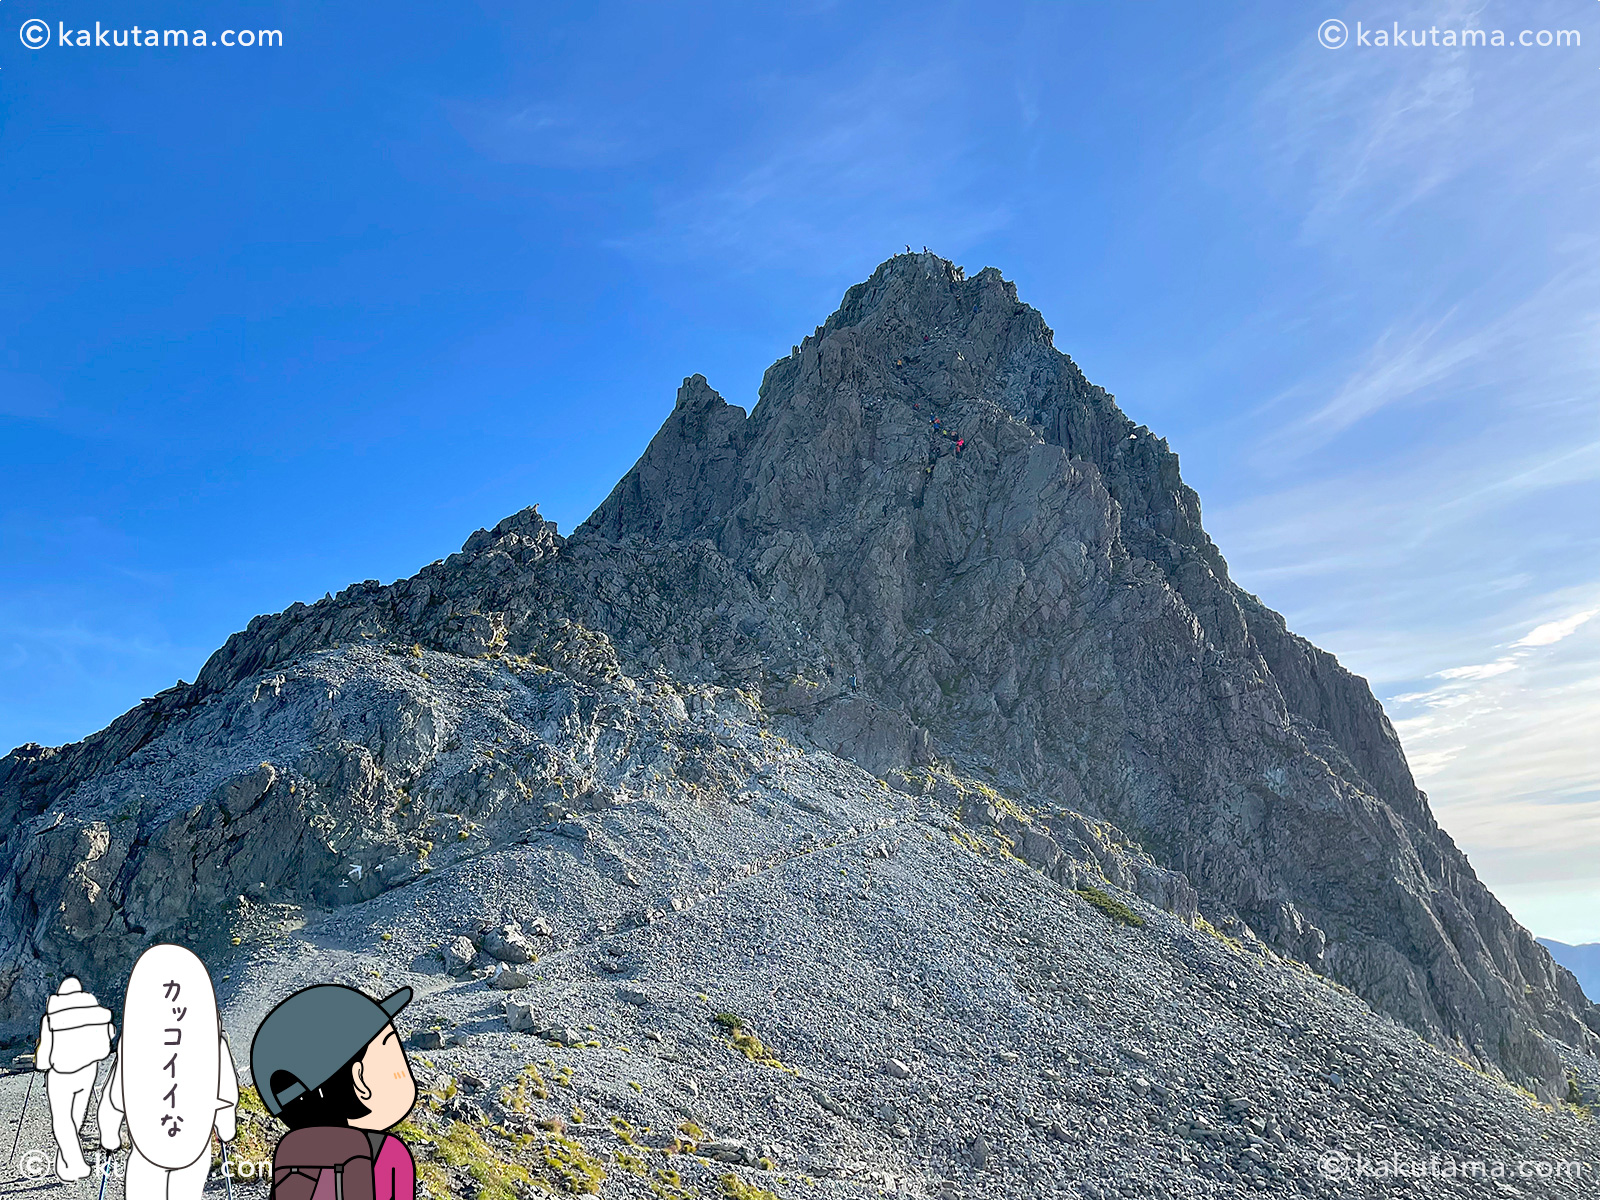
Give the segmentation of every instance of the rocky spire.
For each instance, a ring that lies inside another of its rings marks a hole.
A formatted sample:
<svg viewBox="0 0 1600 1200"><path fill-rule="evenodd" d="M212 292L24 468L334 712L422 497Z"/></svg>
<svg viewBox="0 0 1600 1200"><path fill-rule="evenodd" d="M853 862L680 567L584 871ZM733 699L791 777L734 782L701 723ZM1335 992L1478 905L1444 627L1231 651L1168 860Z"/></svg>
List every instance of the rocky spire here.
<svg viewBox="0 0 1600 1200"><path fill-rule="evenodd" d="M796 612L829 663L928 732L941 752L980 759L1032 791L1101 812L1275 946L1348 983L1374 1004L1432 1036L1456 1040L1485 1059L1547 1078L1558 1068L1541 1034L1581 1043L1600 1018L1475 876L1416 788L1394 730L1365 682L1285 627L1283 619L1233 583L1166 442L1132 421L1054 345L1044 321L992 267L972 276L933 254L905 254L884 262L794 354L769 368L749 418L694 378L641 460L579 531L579 537L708 540L771 594L804 599Z"/></svg>

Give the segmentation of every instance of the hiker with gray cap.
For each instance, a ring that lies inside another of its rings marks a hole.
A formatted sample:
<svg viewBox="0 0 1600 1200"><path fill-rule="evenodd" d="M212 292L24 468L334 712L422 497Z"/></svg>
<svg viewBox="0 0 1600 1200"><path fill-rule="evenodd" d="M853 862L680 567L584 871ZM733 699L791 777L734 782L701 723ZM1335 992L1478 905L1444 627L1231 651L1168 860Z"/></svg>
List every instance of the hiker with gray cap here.
<svg viewBox="0 0 1600 1200"><path fill-rule="evenodd" d="M258 1028L251 1049L252 1075L266 1109L289 1127L275 1151L271 1200L415 1200L415 1165L405 1142L385 1132L402 1122L415 1105L417 1090L402 1043L391 1021L412 998L412 989L403 988L378 1001L351 987L324 983L295 992L271 1010Z"/></svg>

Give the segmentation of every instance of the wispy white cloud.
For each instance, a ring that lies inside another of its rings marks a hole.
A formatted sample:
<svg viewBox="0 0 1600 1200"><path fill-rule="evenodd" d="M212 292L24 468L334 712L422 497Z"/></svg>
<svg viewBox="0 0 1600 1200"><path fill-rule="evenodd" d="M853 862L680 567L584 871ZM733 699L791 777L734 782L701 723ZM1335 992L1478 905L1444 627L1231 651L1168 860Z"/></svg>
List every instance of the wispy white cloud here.
<svg viewBox="0 0 1600 1200"><path fill-rule="evenodd" d="M941 59L910 68L903 63L881 63L821 80L773 80L759 103L769 113L757 136L732 144L704 178L662 205L651 227L612 241L617 248L667 259L712 255L753 266L882 258L902 241L933 242L941 253L953 255L1009 223L1013 215L1005 193L976 185L983 173L971 167L982 137L951 103L952 64ZM1020 97L1019 121L1028 119L1027 100Z"/></svg>
<svg viewBox="0 0 1600 1200"><path fill-rule="evenodd" d="M1518 641L1488 670L1471 666L1434 673L1441 682L1429 689L1391 698L1390 706L1419 783L1431 793L1442 818L1492 883L1532 883L1557 879L1600 882L1600 759L1593 746L1600 727L1600 627L1567 617L1543 623L1539 628L1564 631L1539 642Z"/></svg>
<svg viewBox="0 0 1600 1200"><path fill-rule="evenodd" d="M1593 617L1600 609L1588 609L1538 626L1522 638L1513 643L1513 647L1540 647L1554 644L1570 636L1581 626Z"/></svg>
<svg viewBox="0 0 1600 1200"><path fill-rule="evenodd" d="M1584 517L1600 503L1600 455L1562 450L1510 461L1496 458L1493 438L1400 470L1329 474L1286 492L1212 514L1208 522L1241 582L1287 612L1292 626L1339 655L1344 664L1370 679L1391 714L1414 772L1430 795L1435 811L1492 887L1554 879L1600 882L1600 681L1600 531L1584 531Z"/></svg>
<svg viewBox="0 0 1600 1200"><path fill-rule="evenodd" d="M1344 325L1353 307L1380 315L1381 324L1342 359L1325 355L1261 407L1274 426L1259 440L1253 465L1262 472L1304 470L1302 459L1395 408L1427 408L1447 425L1479 407L1559 405L1593 396L1600 365L1600 239L1591 169L1600 156L1600 136L1591 122L1574 120L1574 107L1600 101L1600 78L1581 55L1435 48L1379 53L1352 47L1330 53L1308 36L1218 130L1209 152L1213 176L1238 176L1240 145L1256 148L1247 177L1297 216L1305 248L1328 256L1330 274L1307 282L1306 303ZM1479 3L1405 4L1388 13L1404 29L1490 27L1509 18ZM1570 8L1534 0L1515 16L1522 24L1570 27ZM1373 14L1354 10L1342 14L1351 26Z"/></svg>
<svg viewBox="0 0 1600 1200"><path fill-rule="evenodd" d="M1384 628L1415 631L1446 658L1403 663L1398 674L1379 669L1378 678L1420 678L1489 645L1550 582L1560 567L1583 576L1589 564L1581 555L1553 559L1530 526L1543 519L1558 542L1578 535L1582 524L1580 499L1600 486L1600 440L1549 446L1541 436L1495 427L1454 447L1431 442L1423 453L1377 464L1320 460L1289 487L1256 486L1235 503L1206 510L1207 525L1240 579L1292 603L1303 625L1322 637L1353 624L1366 625L1378 645ZM1380 659L1390 658L1397 647L1385 645Z"/></svg>
<svg viewBox="0 0 1600 1200"><path fill-rule="evenodd" d="M1600 91L1591 65L1581 53L1512 53L1482 49L1433 47L1376 53L1352 46L1330 53L1308 37L1287 56L1280 71L1259 89L1244 113L1254 139L1264 146L1262 182L1302 209L1304 234L1310 241L1351 236L1351 218L1360 218L1360 232L1370 237L1438 196L1444 188L1487 170L1503 192L1555 172L1565 172L1593 151L1592 129L1572 120L1573 109ZM1571 28L1572 7L1557 0L1534 0L1520 5L1515 17L1480 2L1398 4L1383 15L1403 28L1491 28L1510 19L1526 27ZM1340 14L1353 30L1359 19L1372 26L1371 12L1352 9Z"/></svg>
<svg viewBox="0 0 1600 1200"><path fill-rule="evenodd" d="M1258 463L1283 470L1385 409L1426 406L1455 411L1523 412L1540 421L1570 417L1584 424L1584 414L1572 411L1593 395L1600 372L1600 343L1594 335L1600 324L1600 239L1573 247L1565 269L1507 306L1505 295L1519 284L1496 271L1462 296L1442 316L1400 319L1382 330L1353 367L1341 375L1331 371L1309 373L1263 407L1282 421L1262 439L1256 453Z"/></svg>
<svg viewBox="0 0 1600 1200"><path fill-rule="evenodd" d="M1600 158L1600 131L1572 109L1600 97L1600 80L1587 58L1431 51L1398 55L1323 50L1307 37L1212 147L1220 165L1243 143L1258 147L1260 185L1295 216L1302 250L1327 256L1329 273L1308 278L1303 304L1343 330L1345 354L1331 338L1252 413L1232 453L1250 483L1234 485L1235 502L1208 512L1207 523L1238 579L1375 685L1438 815L1491 887L1517 890L1519 913L1553 936L1595 926L1563 908L1600 892L1600 621L1600 417L1600 214L1591 171ZM1395 11L1401 25L1494 25L1510 19L1475 4ZM1516 14L1519 27L1570 27L1571 10L1537 0ZM1539 899L1527 890L1559 881Z"/></svg>
<svg viewBox="0 0 1600 1200"><path fill-rule="evenodd" d="M1265 98L1269 107L1287 101L1294 111L1284 125L1281 146L1287 162L1308 165L1313 177L1305 219L1305 235L1316 236L1341 220L1352 202L1360 202L1377 219L1386 219L1419 202L1466 165L1460 154L1441 144L1440 135L1471 107L1474 85L1465 64L1452 56L1433 56L1418 70L1395 74L1388 64L1367 62L1350 55L1345 70L1321 74L1321 87L1305 88L1306 75L1284 78ZM1345 136L1328 136L1335 124L1347 131Z"/></svg>
<svg viewBox="0 0 1600 1200"><path fill-rule="evenodd" d="M1488 679L1515 669L1518 664L1515 660L1507 658L1488 663L1446 669L1436 673L1439 678L1454 680L1458 679L1473 680Z"/></svg>

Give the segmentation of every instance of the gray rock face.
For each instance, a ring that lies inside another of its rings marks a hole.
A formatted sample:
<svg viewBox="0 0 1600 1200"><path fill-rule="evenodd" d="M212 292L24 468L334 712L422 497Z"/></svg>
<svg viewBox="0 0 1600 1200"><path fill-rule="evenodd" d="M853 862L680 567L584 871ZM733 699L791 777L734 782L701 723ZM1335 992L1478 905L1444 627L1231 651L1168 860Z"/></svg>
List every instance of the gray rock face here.
<svg viewBox="0 0 1600 1200"><path fill-rule="evenodd" d="M1555 961L1571 971L1586 994L1592 997L1600 994L1600 943L1589 943L1572 945L1540 937L1539 942L1548 949Z"/></svg>
<svg viewBox="0 0 1600 1200"><path fill-rule="evenodd" d="M496 928L485 931L481 939L481 947L483 951L501 963L516 964L525 964L536 957L536 950L519 925L512 923L506 923Z"/></svg>
<svg viewBox="0 0 1600 1200"><path fill-rule="evenodd" d="M505 1019L508 1029L514 1032L533 1032L542 1020L532 1005L508 999L505 1006Z"/></svg>
<svg viewBox="0 0 1600 1200"><path fill-rule="evenodd" d="M504 963L499 963L488 980L489 986L498 990L515 990L527 987L532 981L528 974Z"/></svg>
<svg viewBox="0 0 1600 1200"><path fill-rule="evenodd" d="M0 1028L20 1034L41 1002L48 968L110 975L155 936L205 941L223 912L257 912L270 903L349 906L547 829L629 886L651 890L647 827L626 840L597 833L610 815L662 790L748 802L788 768L728 734L768 723L811 751L855 761L897 792L945 807L951 837L1001 837L1015 856L1067 887L1116 885L1186 920L1200 912L1240 942L1303 960L1428 1037L1553 1097L1566 1083L1558 1043L1591 1053L1600 1043L1600 1013L1483 886L1431 814L1371 690L1232 582L1165 441L1132 422L1053 345L1051 331L992 268L972 277L930 254L888 261L788 358L770 368L749 416L694 376L637 464L570 540L529 509L469 538L461 552L387 587L371 581L252 622L211 657L197 681L157 695L84 742L56 749L25 745L0 761L0 822L8 867L0 888ZM659 896L617 919L641 925L693 901Z"/></svg>
<svg viewBox="0 0 1600 1200"><path fill-rule="evenodd" d="M446 971L452 974L460 974L470 970L477 957L476 948L470 940L464 936L459 936L445 945L441 951Z"/></svg>

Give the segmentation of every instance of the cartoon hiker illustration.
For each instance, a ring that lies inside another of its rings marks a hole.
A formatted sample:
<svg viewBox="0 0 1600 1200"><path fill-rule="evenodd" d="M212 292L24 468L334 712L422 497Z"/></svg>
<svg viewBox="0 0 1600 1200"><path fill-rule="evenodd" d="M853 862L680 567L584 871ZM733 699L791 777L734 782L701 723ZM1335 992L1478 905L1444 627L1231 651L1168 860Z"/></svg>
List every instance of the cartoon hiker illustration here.
<svg viewBox="0 0 1600 1200"><path fill-rule="evenodd" d="M401 1040L391 1021L412 998L412 989L402 988L379 1002L352 988L331 984L308 987L287 997L268 1013L255 1034L251 1050L251 1072L266 1108L289 1128L275 1151L271 1200L415 1200L415 1166L409 1150L400 1138L384 1133L401 1122L416 1104L417 1088Z"/></svg>
<svg viewBox="0 0 1600 1200"><path fill-rule="evenodd" d="M91 1170L83 1155L79 1134L96 1079L99 1062L109 1056L114 1032L110 1013L73 977L67 977L47 1002L34 1063L36 1071L47 1072L46 1088L57 1147L56 1172L61 1181L72 1181L86 1177Z"/></svg>
<svg viewBox="0 0 1600 1200"><path fill-rule="evenodd" d="M235 1137L238 1088L236 1068L222 1032L212 983L204 963L187 948L161 943L143 952L129 979L116 1062L102 1096L98 1114L102 1148L112 1151L118 1148L124 1118L132 1145L126 1170L126 1200L199 1200L210 1168L210 1143L213 1130L224 1143Z"/></svg>

